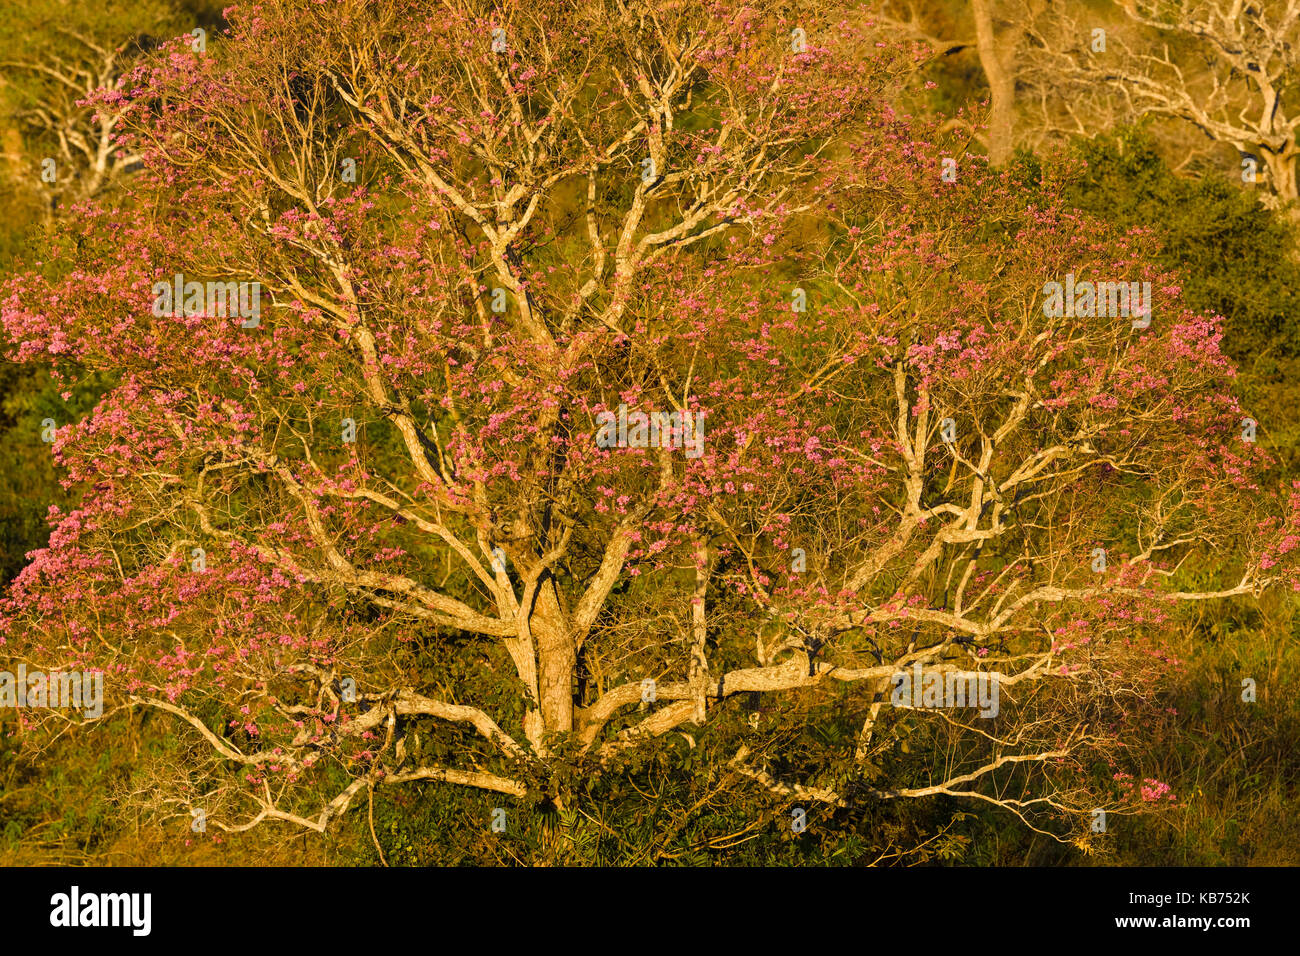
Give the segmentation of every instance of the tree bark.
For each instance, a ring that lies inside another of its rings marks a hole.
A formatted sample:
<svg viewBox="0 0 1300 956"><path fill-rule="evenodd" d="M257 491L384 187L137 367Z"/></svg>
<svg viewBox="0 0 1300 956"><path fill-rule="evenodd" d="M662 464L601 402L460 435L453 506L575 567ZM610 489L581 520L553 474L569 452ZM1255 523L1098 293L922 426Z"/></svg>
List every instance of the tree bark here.
<svg viewBox="0 0 1300 956"><path fill-rule="evenodd" d="M553 581L548 579L539 588L537 598L529 618L529 625L537 648L538 662L540 708L545 733L572 733L574 715L572 683L576 672L577 658L576 641L560 605Z"/></svg>
<svg viewBox="0 0 1300 956"><path fill-rule="evenodd" d="M991 0L971 0L976 29L978 55L990 89L990 115L988 135L989 161L992 166L1001 166L1010 159L1014 145L1015 78L1001 54L993 23Z"/></svg>
<svg viewBox="0 0 1300 956"><path fill-rule="evenodd" d="M1300 219L1300 207L1295 202L1300 196L1297 179L1297 158L1300 152L1293 143L1289 143L1279 152L1275 152L1262 143L1260 150L1268 171L1273 189L1281 203L1287 207L1287 211L1293 221Z"/></svg>

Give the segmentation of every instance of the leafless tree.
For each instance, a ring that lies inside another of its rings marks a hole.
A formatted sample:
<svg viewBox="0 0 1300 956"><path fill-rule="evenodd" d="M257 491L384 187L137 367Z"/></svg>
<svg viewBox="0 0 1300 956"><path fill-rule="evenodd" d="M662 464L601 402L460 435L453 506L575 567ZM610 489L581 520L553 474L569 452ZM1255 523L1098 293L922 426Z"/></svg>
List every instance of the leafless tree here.
<svg viewBox="0 0 1300 956"><path fill-rule="evenodd" d="M139 44L113 46L80 32L57 27L58 34L72 43L62 55L50 53L0 60L0 69L36 79L40 94L18 96L12 115L20 130L35 142L50 145L52 155L5 154L20 167L19 177L51 197L46 208L47 217L61 201L65 204L93 197L121 178L139 159L113 146L120 115L85 103L86 98L97 89L121 89L125 65ZM46 159L55 161L52 171L46 164ZM0 78L0 86L14 86Z"/></svg>
<svg viewBox="0 0 1300 956"><path fill-rule="evenodd" d="M1058 5L1035 27L1028 61L1038 84L1070 113L1079 131L1095 132L1098 116L1131 121L1153 114L1187 123L1214 142L1232 146L1247 160L1262 161L1262 178L1277 205L1289 204L1298 197L1296 128L1300 123L1292 90L1297 77L1297 44L1300 39L1300 3L1295 0L1120 0L1116 6L1123 27L1100 37L1094 32L1106 28Z"/></svg>

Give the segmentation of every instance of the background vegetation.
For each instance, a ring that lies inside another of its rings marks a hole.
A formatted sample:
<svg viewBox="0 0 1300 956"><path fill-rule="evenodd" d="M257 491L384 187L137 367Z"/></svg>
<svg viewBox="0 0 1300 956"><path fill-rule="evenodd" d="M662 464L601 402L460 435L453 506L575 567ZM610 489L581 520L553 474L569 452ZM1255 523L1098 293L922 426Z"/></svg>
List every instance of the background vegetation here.
<svg viewBox="0 0 1300 956"><path fill-rule="evenodd" d="M188 745L158 716L121 714L35 754L12 711L0 713L0 863L446 865L511 863L542 858L556 828L569 832L567 864L897 865L1300 864L1300 703L1300 627L1294 599L1273 594L1262 601L1207 605L1186 623L1178 664L1164 678L1165 719L1130 740L1136 763L1173 787L1177 800L1157 813L1113 822L1108 833L1069 848L1042 838L1005 813L941 799L904 805L858 801L851 810L810 807L807 832L795 836L767 804L748 803L691 768L710 765L708 734L693 749L679 736L625 775L593 775L581 783L603 809L600 817L500 798L512 824L505 835L491 835L481 794L432 784L373 795L324 836L273 826L241 836L191 833L184 819L160 825L131 814L128 796L151 783L141 772L142 756L177 753ZM1300 264L1293 217L1249 184L1195 131L1148 118L1068 136L1035 124L1027 108L1015 162L1031 184L1043 163L1073 164L1071 199L1079 208L1123 227L1153 230L1163 242L1161 264L1180 275L1192 306L1222 316L1225 349L1239 365L1239 395L1260 414L1260 436L1292 475L1297 470ZM214 35L221 22L216 4L20 0L0 22L0 274L40 255L43 231L51 216L68 215L76 192L50 198L33 160L58 153L57 135L32 120L32 109L56 95L48 78L14 64L86 53L73 32L121 53L124 64L157 39L204 25ZM42 419L75 420L92 408L105 384L90 377L68 388L22 366L0 361L0 583L10 581L48 534L43 517L50 506L71 504L39 436ZM914 87L897 91L901 105L948 116L979 109L990 93L980 59L969 46L922 65ZM785 744L792 753L856 733L830 706L807 714L800 733ZM935 36L971 33L964 3L921 3L921 23ZM97 187L129 203L129 171ZM1258 702L1240 706L1241 679L1259 681ZM902 747L943 746L919 734L903 738ZM1203 162L1181 162L1192 148L1208 156ZM1213 583L1215 567L1193 572Z"/></svg>

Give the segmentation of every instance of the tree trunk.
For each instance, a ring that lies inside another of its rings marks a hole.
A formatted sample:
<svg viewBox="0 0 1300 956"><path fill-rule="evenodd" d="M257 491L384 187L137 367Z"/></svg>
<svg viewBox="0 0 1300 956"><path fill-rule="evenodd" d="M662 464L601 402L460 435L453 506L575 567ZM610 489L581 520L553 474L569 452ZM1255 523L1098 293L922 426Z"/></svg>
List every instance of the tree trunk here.
<svg viewBox="0 0 1300 956"><path fill-rule="evenodd" d="M1274 152L1262 143L1260 150L1267 168L1272 189L1292 221L1300 221L1300 204L1295 203L1300 196L1298 188L1296 162L1300 152L1293 144L1288 143L1286 147L1279 152Z"/></svg>
<svg viewBox="0 0 1300 956"><path fill-rule="evenodd" d="M560 607L553 580L547 579L540 587L529 621L538 656L539 703L545 733L571 733L573 729L573 683L577 662L577 648L566 619Z"/></svg>
<svg viewBox="0 0 1300 956"><path fill-rule="evenodd" d="M976 29L978 54L990 88L990 115L988 135L989 160L991 165L1000 166L1010 159L1014 145L1015 78L1001 54L993 23L991 0L971 0Z"/></svg>

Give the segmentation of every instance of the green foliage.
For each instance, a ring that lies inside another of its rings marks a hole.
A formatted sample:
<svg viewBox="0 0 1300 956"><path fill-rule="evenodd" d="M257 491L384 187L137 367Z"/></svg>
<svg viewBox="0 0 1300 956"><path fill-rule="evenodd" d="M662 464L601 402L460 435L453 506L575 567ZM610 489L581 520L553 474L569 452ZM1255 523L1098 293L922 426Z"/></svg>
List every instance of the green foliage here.
<svg viewBox="0 0 1300 956"><path fill-rule="evenodd" d="M42 440L42 420L53 419L58 428L79 420L92 409L106 386L95 376L73 385L59 385L46 375L8 363L0 363L0 582L10 581L26 562L25 554L44 545L50 532L46 519L49 507L55 504L64 510L72 503L61 487L52 456L52 446ZM61 397L65 391L69 393L67 401Z"/></svg>
<svg viewBox="0 0 1300 956"><path fill-rule="evenodd" d="M1300 757L1293 745L1300 731L1300 624L1291 605L1282 605L1254 626L1245 626L1230 615L1220 621L1208 616L1187 635L1186 660L1162 696L1167 718L1156 726L1144 728L1143 740L1133 742L1150 774L1170 784L1177 799L1172 807L1148 817L1128 818L1114 830L1113 861L1131 865L1295 865L1300 838L1294 810L1300 798ZM1256 681L1257 700L1243 700L1243 678Z"/></svg>
<svg viewBox="0 0 1300 956"><path fill-rule="evenodd" d="M1214 179L1185 179L1174 174L1160 157L1150 136L1140 127L1106 138L1075 141L1074 151L1088 166L1066 196L1082 210L1121 227L1152 229L1164 240L1158 262L1184 276L1186 301L1195 309L1224 317L1224 351L1248 368L1264 356L1290 358L1300 354L1300 271L1294 239L1287 225L1263 207L1256 193L1233 182Z"/></svg>

